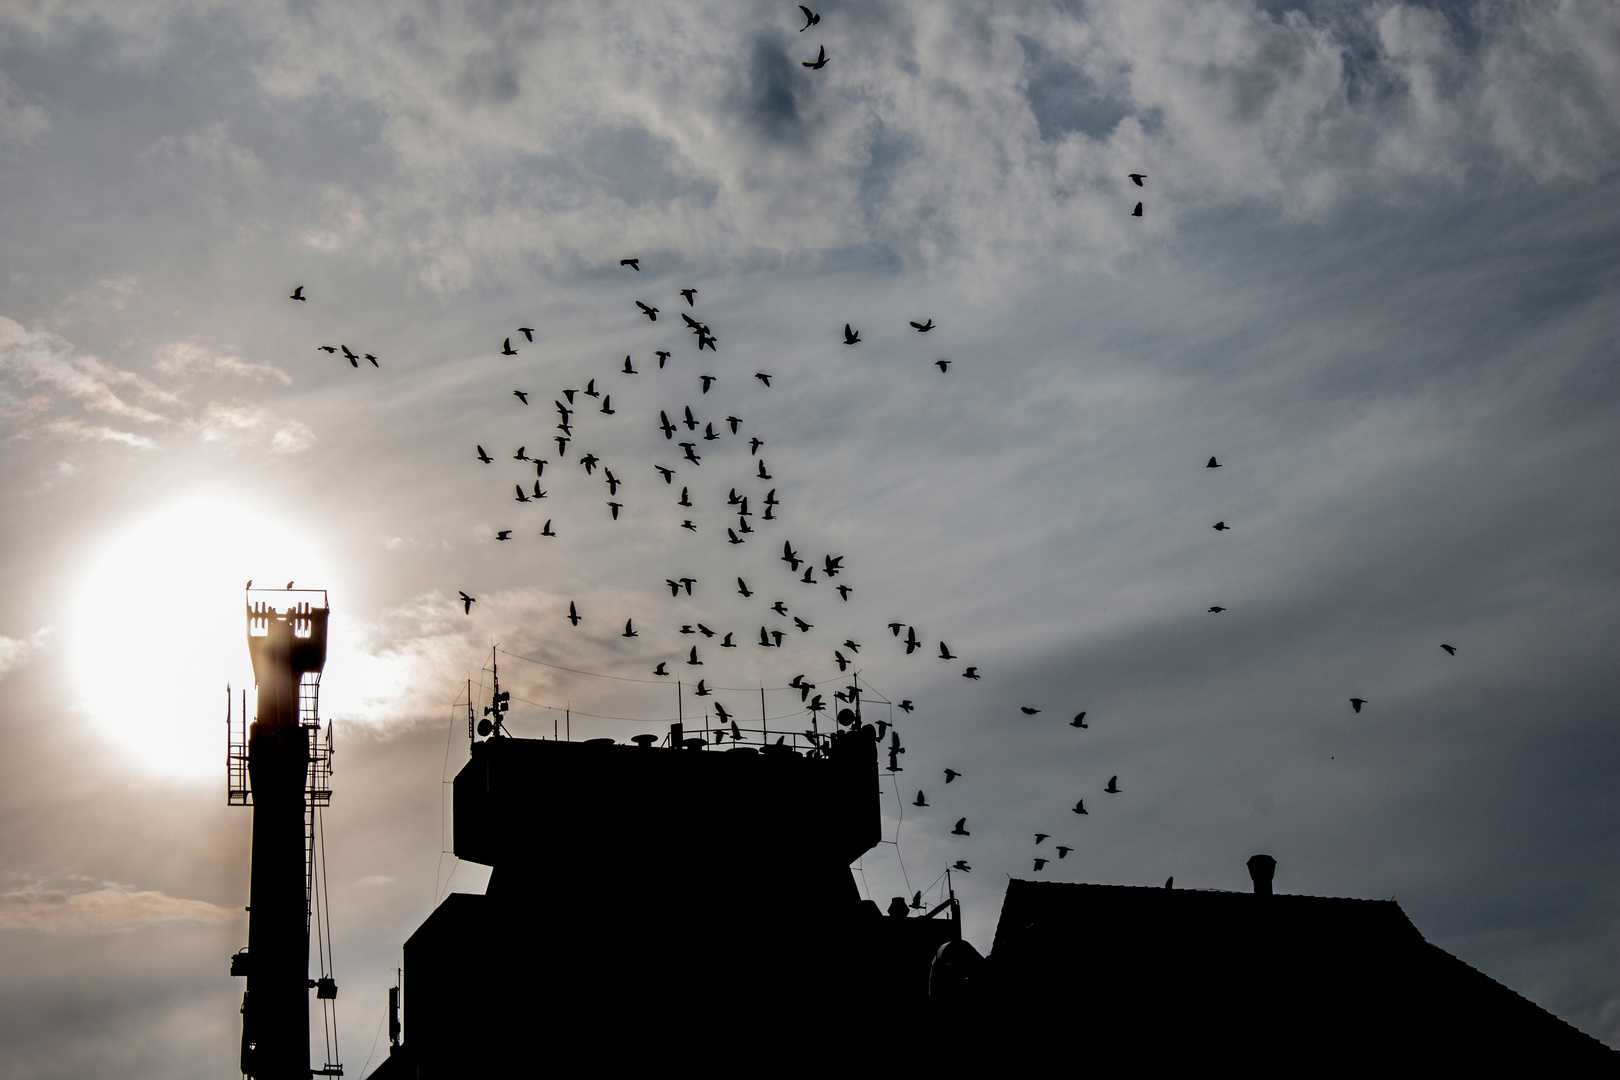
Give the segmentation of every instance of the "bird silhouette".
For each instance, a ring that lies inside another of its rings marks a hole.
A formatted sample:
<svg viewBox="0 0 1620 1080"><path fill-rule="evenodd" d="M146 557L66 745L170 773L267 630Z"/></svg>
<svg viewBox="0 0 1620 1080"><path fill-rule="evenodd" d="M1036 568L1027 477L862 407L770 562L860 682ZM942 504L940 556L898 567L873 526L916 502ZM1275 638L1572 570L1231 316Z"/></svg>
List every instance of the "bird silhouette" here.
<svg viewBox="0 0 1620 1080"><path fill-rule="evenodd" d="M594 469L600 460L593 453L588 453L578 461L586 470L587 475L592 475Z"/></svg>
<svg viewBox="0 0 1620 1080"><path fill-rule="evenodd" d="M676 426L670 423L666 413L660 410L660 426L667 441L672 439L674 434L677 430Z"/></svg>
<svg viewBox="0 0 1620 1080"><path fill-rule="evenodd" d="M825 53L825 48L823 46L818 49L818 58L814 61L809 61L801 62L802 65L813 70L818 70L824 67L828 63L828 58Z"/></svg>
<svg viewBox="0 0 1620 1080"><path fill-rule="evenodd" d="M512 530L499 530L496 534L496 541L506 541L510 539Z"/></svg>
<svg viewBox="0 0 1620 1080"><path fill-rule="evenodd" d="M747 599L753 595L743 578L737 577L738 593Z"/></svg>
<svg viewBox="0 0 1620 1080"><path fill-rule="evenodd" d="M519 447L513 456L513 460L520 460L527 461L531 460L526 453L526 445Z"/></svg>
<svg viewBox="0 0 1620 1080"><path fill-rule="evenodd" d="M769 374L761 372L755 372L755 378L759 380L768 388L770 385L771 376Z"/></svg>
<svg viewBox="0 0 1620 1080"><path fill-rule="evenodd" d="M1224 612L1227 608L1217 605L1208 608L1208 613L1219 613Z"/></svg>
<svg viewBox="0 0 1620 1080"><path fill-rule="evenodd" d="M586 388L581 392L587 396L596 397L600 397L600 392L595 390L594 385L594 378L588 380Z"/></svg>
<svg viewBox="0 0 1620 1080"><path fill-rule="evenodd" d="M807 566L801 579L803 583L815 584L818 583L813 577L814 568Z"/></svg>
<svg viewBox="0 0 1620 1080"><path fill-rule="evenodd" d="M379 358L371 353L364 353L362 357L371 362L374 367L380 367Z"/></svg>
<svg viewBox="0 0 1620 1080"><path fill-rule="evenodd" d="M290 299L303 302L307 302L307 298L303 294L304 287L298 284L288 298Z"/></svg>
<svg viewBox="0 0 1620 1080"><path fill-rule="evenodd" d="M666 579L666 584L671 590L672 597L677 597L680 595L681 585L679 581L672 579Z"/></svg>
<svg viewBox="0 0 1620 1080"><path fill-rule="evenodd" d="M756 437L751 437L750 442L750 450L751 456L757 455L757 451L763 444L763 440L761 440Z"/></svg>
<svg viewBox="0 0 1620 1080"><path fill-rule="evenodd" d="M1038 845L1051 836L1050 834L1040 833L1036 833L1034 842Z"/></svg>
<svg viewBox="0 0 1620 1080"><path fill-rule="evenodd" d="M1080 799L1075 805L1071 812L1080 815L1086 815L1089 813L1084 806L1083 799Z"/></svg>
<svg viewBox="0 0 1620 1080"><path fill-rule="evenodd" d="M641 309L642 313L647 315L651 321L656 321L656 317L659 309L637 300L635 303L637 307Z"/></svg>
<svg viewBox="0 0 1620 1080"><path fill-rule="evenodd" d="M943 660L951 660L957 658L956 655L951 653L945 643L941 641L939 644L939 658Z"/></svg>
<svg viewBox="0 0 1620 1080"><path fill-rule="evenodd" d="M707 394L712 384L717 381L717 377L710 375L700 375L701 389L701 393Z"/></svg>
<svg viewBox="0 0 1620 1080"><path fill-rule="evenodd" d="M517 327L518 331L524 334L527 341L532 343L533 339L533 328L527 327Z"/></svg>
<svg viewBox="0 0 1620 1080"><path fill-rule="evenodd" d="M679 289L679 295L683 296L688 303L689 307L695 306L695 295L698 289L692 288Z"/></svg>
<svg viewBox="0 0 1620 1080"><path fill-rule="evenodd" d="M1367 699L1355 698L1348 699L1353 706L1353 711L1359 714L1363 705L1367 703Z"/></svg>
<svg viewBox="0 0 1620 1080"><path fill-rule="evenodd" d="M919 790L915 799L913 805L919 807L925 807L929 806L925 798L925 793L921 790Z"/></svg>
<svg viewBox="0 0 1620 1080"><path fill-rule="evenodd" d="M1219 521L1212 526L1215 531L1227 531L1229 528L1224 521Z"/></svg>
<svg viewBox="0 0 1620 1080"><path fill-rule="evenodd" d="M920 647L920 641L915 634L914 628L907 626L907 636L905 641L906 651L906 655L910 655Z"/></svg>
<svg viewBox="0 0 1620 1080"><path fill-rule="evenodd" d="M710 696L711 692L705 686L706 681L701 678L694 692L696 696Z"/></svg>
<svg viewBox="0 0 1620 1080"><path fill-rule="evenodd" d="M945 768L944 773L947 785L963 774L949 768Z"/></svg>
<svg viewBox="0 0 1620 1080"><path fill-rule="evenodd" d="M967 836L972 834L965 828L965 817L959 819L955 826L951 831L952 835Z"/></svg>
<svg viewBox="0 0 1620 1080"><path fill-rule="evenodd" d="M481 445L476 445L477 459L487 464L493 461Z"/></svg>
<svg viewBox="0 0 1620 1080"><path fill-rule="evenodd" d="M726 648L733 648L737 647L733 641L733 632L727 632L724 637L721 643L721 647Z"/></svg>
<svg viewBox="0 0 1620 1080"><path fill-rule="evenodd" d="M1174 878L1171 876L1166 879L1164 887L1167 890L1172 890Z"/></svg>
<svg viewBox="0 0 1620 1080"><path fill-rule="evenodd" d="M655 355L658 359L658 363L659 369L663 369L671 353L667 351L655 351Z"/></svg>
<svg viewBox="0 0 1620 1080"><path fill-rule="evenodd" d="M1144 186L1142 182L1146 177L1146 174L1134 173L1128 174L1128 176L1136 186L1140 187Z"/></svg>
<svg viewBox="0 0 1620 1080"><path fill-rule="evenodd" d="M476 602L476 598L472 597L463 591L458 590L460 598L464 605L464 614L470 614L470 608L472 604Z"/></svg>
<svg viewBox="0 0 1620 1080"><path fill-rule="evenodd" d="M1065 846L1057 846L1055 850L1057 851L1060 859L1066 858L1067 854L1073 850L1075 850L1071 847Z"/></svg>
<svg viewBox="0 0 1620 1080"><path fill-rule="evenodd" d="M976 666L969 666L963 673L963 677L968 679L978 681L980 677L977 672Z"/></svg>
<svg viewBox="0 0 1620 1080"><path fill-rule="evenodd" d="M952 868L960 872L967 873L971 872L971 868L966 860L959 859L953 863Z"/></svg>
<svg viewBox="0 0 1620 1080"><path fill-rule="evenodd" d="M932 319L929 317L925 323L920 323L912 321L908 324L919 332L925 333L931 331L935 326Z"/></svg>
<svg viewBox="0 0 1620 1080"><path fill-rule="evenodd" d="M603 396L601 407L599 411L603 414L608 415L613 415L617 412L611 406L611 394Z"/></svg>
<svg viewBox="0 0 1620 1080"><path fill-rule="evenodd" d="M1450 655L1456 655L1456 648L1448 644L1443 643L1439 646Z"/></svg>
<svg viewBox="0 0 1620 1080"><path fill-rule="evenodd" d="M795 625L801 633L806 632L814 626L797 616L793 616L793 621Z"/></svg>
<svg viewBox="0 0 1620 1080"><path fill-rule="evenodd" d="M558 446L558 451L559 455L565 453L569 438L565 436L555 436L554 439Z"/></svg>
<svg viewBox="0 0 1620 1080"><path fill-rule="evenodd" d="M669 673L666 669L666 662L660 662L655 668L653 672L655 675L668 677Z"/></svg>
<svg viewBox="0 0 1620 1080"><path fill-rule="evenodd" d="M695 464L701 464L700 456L695 453L695 443L689 442L682 442L678 444L683 448L685 459L691 461Z"/></svg>
<svg viewBox="0 0 1620 1080"><path fill-rule="evenodd" d="M1070 726L1077 728L1086 728L1089 726L1085 723L1086 711L1081 711L1070 721Z"/></svg>
<svg viewBox="0 0 1620 1080"><path fill-rule="evenodd" d="M521 390L513 390L513 395L519 398L522 404L527 405L528 403L528 398L527 393Z"/></svg>
<svg viewBox="0 0 1620 1080"><path fill-rule="evenodd" d="M1032 869L1036 872L1042 871L1049 860L1038 857L1033 860L1034 865Z"/></svg>
<svg viewBox="0 0 1620 1080"><path fill-rule="evenodd" d="M790 568L795 572L797 572L802 561L797 555L791 547L790 542L784 542L783 553L781 560L790 564Z"/></svg>
<svg viewBox="0 0 1620 1080"><path fill-rule="evenodd" d="M638 632L634 630L632 625L633 619L627 619L622 637L631 638L639 636Z"/></svg>
<svg viewBox="0 0 1620 1080"><path fill-rule="evenodd" d="M746 542L739 537L734 529L727 528L728 539L728 543L734 545L739 545Z"/></svg>
<svg viewBox="0 0 1620 1080"><path fill-rule="evenodd" d="M840 584L836 588L840 595L842 600L847 602L849 594L853 591L852 587L844 584Z"/></svg>
<svg viewBox="0 0 1620 1080"><path fill-rule="evenodd" d="M924 906L921 899L921 890L914 892L914 896L909 906L915 910L921 910Z"/></svg>
<svg viewBox="0 0 1620 1080"><path fill-rule="evenodd" d="M551 528L552 520L547 518L540 535L543 537L553 537L556 535Z"/></svg>
<svg viewBox="0 0 1620 1080"><path fill-rule="evenodd" d="M522 485L515 485L516 495L516 501L524 503L531 501L529 497L524 491Z"/></svg>
<svg viewBox="0 0 1620 1080"><path fill-rule="evenodd" d="M938 366L942 373L947 373L951 361L947 359L941 358L934 362L936 366Z"/></svg>
<svg viewBox="0 0 1620 1080"><path fill-rule="evenodd" d="M638 373L632 365L631 357L627 354L624 361L624 365L622 369L622 373L627 374L636 374Z"/></svg>
<svg viewBox="0 0 1620 1080"><path fill-rule="evenodd" d="M294 582L290 580L285 587L288 591L292 590Z"/></svg>
<svg viewBox="0 0 1620 1080"><path fill-rule="evenodd" d="M331 354L335 354L337 351L337 347L324 345L322 346L317 346L317 351L325 351Z"/></svg>
<svg viewBox="0 0 1620 1080"><path fill-rule="evenodd" d="M1132 212L1131 216L1136 217L1143 217L1143 203L1138 202Z"/></svg>
<svg viewBox="0 0 1620 1080"><path fill-rule="evenodd" d="M844 329L844 345L854 345L860 343L861 339L859 333L851 328L850 324L846 323Z"/></svg>
<svg viewBox="0 0 1620 1080"><path fill-rule="evenodd" d="M619 261L620 266L628 266L638 272L640 271L639 262L639 258L626 258Z"/></svg>
<svg viewBox="0 0 1620 1080"><path fill-rule="evenodd" d="M613 501L609 501L607 504L610 508L612 519L617 520L619 515L619 511L622 507L623 504Z"/></svg>
<svg viewBox="0 0 1620 1080"><path fill-rule="evenodd" d="M577 627L582 618L578 613L575 602L570 601L568 616L567 617L571 624Z"/></svg>
<svg viewBox="0 0 1620 1080"><path fill-rule="evenodd" d="M1104 789L1105 793L1120 793L1121 789L1117 785L1117 776L1111 776L1107 786Z"/></svg>
<svg viewBox="0 0 1620 1080"><path fill-rule="evenodd" d="M835 577L842 569L843 556L834 556L828 555L824 557L824 573L829 577Z"/></svg>
<svg viewBox="0 0 1620 1080"><path fill-rule="evenodd" d="M683 487L680 500L678 501L677 505L684 507L690 508L692 504L689 499L688 492L688 488Z"/></svg>
<svg viewBox="0 0 1620 1080"><path fill-rule="evenodd" d="M686 663L691 666L701 666L703 662L699 659L696 646L693 646L690 651L689 659Z"/></svg>
<svg viewBox="0 0 1620 1080"><path fill-rule="evenodd" d="M1024 707L1020 707L1022 713L1026 715L1035 715L1042 711L1038 708Z"/></svg>
<svg viewBox="0 0 1620 1080"><path fill-rule="evenodd" d="M765 462L759 458L757 475L759 479L768 480L772 478L772 474L767 471Z"/></svg>
<svg viewBox="0 0 1620 1080"><path fill-rule="evenodd" d="M618 486L623 482L616 478L609 468L604 466L604 480L610 487L610 495L616 495Z"/></svg>
<svg viewBox="0 0 1620 1080"><path fill-rule="evenodd" d="M897 707L908 714L914 711L914 704L910 699L906 699L898 703Z"/></svg>
<svg viewBox="0 0 1620 1080"><path fill-rule="evenodd" d="M684 519L681 527L686 530L696 532L698 527L689 519Z"/></svg>
<svg viewBox="0 0 1620 1080"><path fill-rule="evenodd" d="M806 30L812 26L818 24L821 17L806 6L801 4L799 6L806 19L805 26L801 27L799 32Z"/></svg>
<svg viewBox="0 0 1620 1080"><path fill-rule="evenodd" d="M340 345L341 350L346 359L350 361L352 366L358 367L358 356L350 350L347 345Z"/></svg>
<svg viewBox="0 0 1620 1080"><path fill-rule="evenodd" d="M674 470L661 466L654 465L654 469L662 475L666 482L666 485L672 485Z"/></svg>
<svg viewBox="0 0 1620 1080"><path fill-rule="evenodd" d="M500 355L507 356L513 356L517 355L517 351L511 347L510 338L506 338L503 342L503 348Z"/></svg>
<svg viewBox="0 0 1620 1080"><path fill-rule="evenodd" d="M1211 456L1208 461L1206 468L1212 469L1221 467L1215 456Z"/></svg>
<svg viewBox="0 0 1620 1080"><path fill-rule="evenodd" d="M860 646L859 644L850 639L846 638L842 644L845 648L849 648L853 652L858 653Z"/></svg>
<svg viewBox="0 0 1620 1080"><path fill-rule="evenodd" d="M715 431L712 422L705 424L705 433L703 437L705 441L717 441L720 437Z"/></svg>
<svg viewBox="0 0 1620 1080"><path fill-rule="evenodd" d="M892 622L888 624L893 636L898 637L901 627L905 624L898 622Z"/></svg>
<svg viewBox="0 0 1620 1080"><path fill-rule="evenodd" d="M784 602L780 601L777 601L773 604L771 609L780 615L787 616L788 612Z"/></svg>

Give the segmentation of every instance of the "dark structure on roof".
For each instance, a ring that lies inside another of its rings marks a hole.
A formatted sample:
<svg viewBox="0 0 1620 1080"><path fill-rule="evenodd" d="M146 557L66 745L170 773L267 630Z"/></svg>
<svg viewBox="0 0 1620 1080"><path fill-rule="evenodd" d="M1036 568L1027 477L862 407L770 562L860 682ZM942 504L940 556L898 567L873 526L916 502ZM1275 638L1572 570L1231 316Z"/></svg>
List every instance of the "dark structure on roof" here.
<svg viewBox="0 0 1620 1080"><path fill-rule="evenodd" d="M879 841L876 732L858 721L806 755L775 745L714 751L674 731L665 746L504 738L497 714L492 738L477 743L454 783L455 853L494 868L485 895L450 894L405 944L403 1042L391 1023L392 1056L370 1075L385 1080L537 1074L546 1065L593 1072L684 1063L766 1076L818 1070L946 1064L1072 1070L1081 1065L1182 1063L1295 1073L1332 1072L1345 1065L1518 1063L1612 1071L1620 1057L1424 940L1395 903L1270 894L1270 858L1251 859L1256 894L1010 881L989 958L962 940L954 900L921 917L896 904L887 916L859 897L848 865Z"/></svg>

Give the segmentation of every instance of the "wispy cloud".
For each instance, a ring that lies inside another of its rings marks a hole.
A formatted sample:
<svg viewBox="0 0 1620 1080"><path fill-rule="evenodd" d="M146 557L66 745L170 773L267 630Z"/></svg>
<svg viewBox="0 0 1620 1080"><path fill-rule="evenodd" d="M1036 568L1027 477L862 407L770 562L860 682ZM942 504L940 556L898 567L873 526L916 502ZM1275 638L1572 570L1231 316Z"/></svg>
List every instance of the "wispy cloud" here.
<svg viewBox="0 0 1620 1080"><path fill-rule="evenodd" d="M234 917L234 912L205 901L171 897L161 892L116 883L77 879L62 887L51 887L42 881L34 881L20 889L0 893L0 931L31 931L56 934L73 934L126 932L150 926L179 923L220 923Z"/></svg>
<svg viewBox="0 0 1620 1080"><path fill-rule="evenodd" d="M154 365L155 370L169 375L180 376L196 374L226 374L259 381L274 379L284 385L290 385L292 380L285 372L271 364L250 362L237 355L217 351L194 342L176 342L159 347Z"/></svg>
<svg viewBox="0 0 1620 1080"><path fill-rule="evenodd" d="M38 651L43 647L52 629L48 626L38 630L27 638L15 639L0 635L0 680L12 670L22 666Z"/></svg>

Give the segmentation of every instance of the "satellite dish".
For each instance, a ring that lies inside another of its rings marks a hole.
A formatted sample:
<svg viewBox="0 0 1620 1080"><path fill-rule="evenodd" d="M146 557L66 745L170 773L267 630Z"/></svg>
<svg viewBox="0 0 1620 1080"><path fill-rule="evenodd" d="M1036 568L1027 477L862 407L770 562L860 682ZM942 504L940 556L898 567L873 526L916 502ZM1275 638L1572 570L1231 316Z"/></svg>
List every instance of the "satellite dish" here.
<svg viewBox="0 0 1620 1080"><path fill-rule="evenodd" d="M848 709L843 709L838 712L836 717L837 723L843 726L852 726L857 723L858 718L854 712Z"/></svg>
<svg viewBox="0 0 1620 1080"><path fill-rule="evenodd" d="M481 719L477 726L477 731L480 736L484 737L488 737L493 729L491 722L487 719Z"/></svg>

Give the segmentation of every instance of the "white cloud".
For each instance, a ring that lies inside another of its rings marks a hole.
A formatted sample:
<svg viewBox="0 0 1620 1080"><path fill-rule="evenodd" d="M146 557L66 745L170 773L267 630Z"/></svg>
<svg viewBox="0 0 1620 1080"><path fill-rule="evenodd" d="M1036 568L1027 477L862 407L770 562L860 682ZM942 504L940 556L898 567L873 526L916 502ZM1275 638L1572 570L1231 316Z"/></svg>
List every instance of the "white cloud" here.
<svg viewBox="0 0 1620 1080"><path fill-rule="evenodd" d="M18 890L0 893L0 930L27 930L50 933L102 933L130 931L148 926L189 922L222 923L234 917L236 913L204 901L170 897L159 891L145 890L110 882L96 882L79 879L67 888L50 888L38 880Z"/></svg>
<svg viewBox="0 0 1620 1080"><path fill-rule="evenodd" d="M289 420L275 433L271 440L271 451L278 454L294 454L299 453L314 445L317 439L313 431L306 425L296 420Z"/></svg>
<svg viewBox="0 0 1620 1080"><path fill-rule="evenodd" d="M12 670L18 668L27 663L34 653L43 647L50 633L51 628L47 626L40 629L26 639L14 639L0 635L0 680Z"/></svg>
<svg viewBox="0 0 1620 1080"><path fill-rule="evenodd" d="M154 365L155 369L165 374L179 376L195 373L219 373L262 381L266 379L274 379L288 386L292 380L285 372L271 364L253 363L233 354L221 353L194 342L175 342L159 347Z"/></svg>
<svg viewBox="0 0 1620 1080"><path fill-rule="evenodd" d="M51 123L43 108L37 104L23 100L10 78L0 70L0 143L16 142L28 145L37 136L50 129Z"/></svg>

